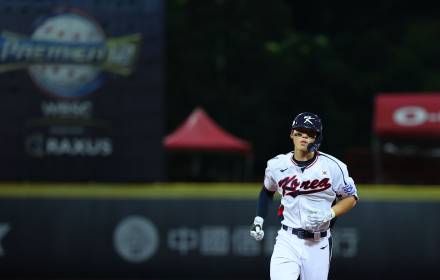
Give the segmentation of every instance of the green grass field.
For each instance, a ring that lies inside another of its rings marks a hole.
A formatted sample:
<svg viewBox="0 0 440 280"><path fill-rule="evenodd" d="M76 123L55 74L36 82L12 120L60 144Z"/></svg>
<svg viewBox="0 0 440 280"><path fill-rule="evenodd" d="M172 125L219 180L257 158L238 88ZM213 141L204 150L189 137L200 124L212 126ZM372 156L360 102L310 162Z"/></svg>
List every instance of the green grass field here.
<svg viewBox="0 0 440 280"><path fill-rule="evenodd" d="M126 184L78 183L0 183L0 198L42 198L65 199L182 199L255 199L258 195L261 185L260 183L182 183ZM361 200L390 201L440 201L440 186L420 186L414 185L410 186L390 185L358 185L358 191Z"/></svg>

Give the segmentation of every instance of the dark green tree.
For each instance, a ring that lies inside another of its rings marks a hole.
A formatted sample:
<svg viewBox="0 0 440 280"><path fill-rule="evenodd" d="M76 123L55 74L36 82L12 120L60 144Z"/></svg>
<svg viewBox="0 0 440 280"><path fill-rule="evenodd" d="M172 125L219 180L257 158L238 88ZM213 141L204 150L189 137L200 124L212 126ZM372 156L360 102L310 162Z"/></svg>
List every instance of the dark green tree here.
<svg viewBox="0 0 440 280"><path fill-rule="evenodd" d="M370 3L366 6L348 7L322 1L297 4L297 1L259 1L237 0L197 1L174 0L167 2L166 29L166 90L167 132L171 131L198 105L203 106L225 129L252 142L255 154L255 174L261 174L266 161L276 154L287 152L291 147L289 135L291 121L298 112L313 111L324 119L324 142L322 149L343 158L346 150L354 146L370 147L374 96L380 92L435 91L439 89L439 44L440 22L431 13L429 7L412 9L404 3L393 1Z"/></svg>

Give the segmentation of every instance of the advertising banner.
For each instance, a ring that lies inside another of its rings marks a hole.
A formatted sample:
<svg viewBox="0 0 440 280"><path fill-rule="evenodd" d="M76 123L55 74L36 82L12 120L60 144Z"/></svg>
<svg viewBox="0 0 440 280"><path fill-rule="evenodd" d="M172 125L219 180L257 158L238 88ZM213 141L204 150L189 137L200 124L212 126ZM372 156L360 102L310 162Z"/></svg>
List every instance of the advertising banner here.
<svg viewBox="0 0 440 280"><path fill-rule="evenodd" d="M408 136L412 137L416 134L420 137L438 137L440 134L440 93L431 93L427 94L419 93L403 93L401 94L380 94L376 96L375 103L374 128L375 133L381 136Z"/></svg>
<svg viewBox="0 0 440 280"><path fill-rule="evenodd" d="M63 1L28 1L18 0L11 2L1 2L0 32L0 80L2 95L0 105L0 135L2 139L0 154L2 158L0 180L84 181L154 181L161 178L163 125L162 101L163 97L162 71L163 65L163 2L159 0L137 1L94 1L69 1L69 6Z"/></svg>
<svg viewBox="0 0 440 280"><path fill-rule="evenodd" d="M275 204L265 222L265 239L259 243L249 236L249 230L254 214L256 201L250 200L217 200L201 199L181 200L175 199L163 200L61 199L1 199L0 204L0 278L34 277L39 279L47 277L94 277L159 279L163 278L182 279L268 279L270 258L276 235L280 227L279 222L275 217ZM362 202L347 215L339 218L333 230L331 279L401 279L426 278L437 271L440 242L436 235L440 228L436 214L440 211L438 202Z"/></svg>

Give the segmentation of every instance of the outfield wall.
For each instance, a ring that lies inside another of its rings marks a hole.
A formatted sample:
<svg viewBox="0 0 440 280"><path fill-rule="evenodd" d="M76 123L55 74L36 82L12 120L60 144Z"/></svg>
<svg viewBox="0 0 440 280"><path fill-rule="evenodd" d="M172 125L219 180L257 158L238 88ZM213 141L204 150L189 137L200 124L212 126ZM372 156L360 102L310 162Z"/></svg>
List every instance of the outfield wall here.
<svg viewBox="0 0 440 280"><path fill-rule="evenodd" d="M249 226L255 211L255 197L244 198L220 197L176 198L150 197L138 187L138 197L131 192L120 193L118 188L84 189L81 196L78 190L56 195L41 197L17 190L15 194L0 186L0 278L35 277L58 277L159 278L185 279L232 278L268 279L270 256L279 224L275 217L275 207L271 208L272 215L266 220L266 235L263 242L256 242L249 237ZM440 204L436 197L416 201L363 199L361 194L361 200L354 210L337 221L333 234L333 251L332 278L343 279L397 279L426 278L436 272L436 266L440 259L438 233L440 229L438 218ZM163 185L162 192L173 192L174 187ZM111 196L110 191L119 192L118 197Z"/></svg>

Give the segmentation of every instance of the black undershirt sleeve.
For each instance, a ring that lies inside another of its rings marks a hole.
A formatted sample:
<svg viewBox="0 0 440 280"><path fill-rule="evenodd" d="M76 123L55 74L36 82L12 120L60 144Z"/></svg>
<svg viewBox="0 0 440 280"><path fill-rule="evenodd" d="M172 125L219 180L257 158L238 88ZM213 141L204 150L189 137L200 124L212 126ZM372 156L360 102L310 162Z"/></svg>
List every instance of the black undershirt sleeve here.
<svg viewBox="0 0 440 280"><path fill-rule="evenodd" d="M268 209L270 204L272 203L275 192L270 191L263 186L262 190L260 191L257 208L257 216L259 216L263 218L267 215Z"/></svg>

